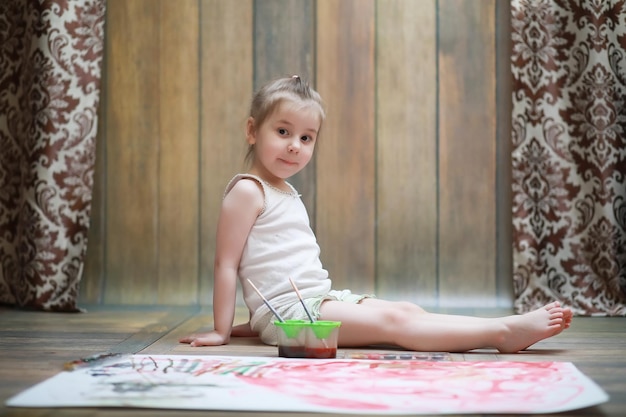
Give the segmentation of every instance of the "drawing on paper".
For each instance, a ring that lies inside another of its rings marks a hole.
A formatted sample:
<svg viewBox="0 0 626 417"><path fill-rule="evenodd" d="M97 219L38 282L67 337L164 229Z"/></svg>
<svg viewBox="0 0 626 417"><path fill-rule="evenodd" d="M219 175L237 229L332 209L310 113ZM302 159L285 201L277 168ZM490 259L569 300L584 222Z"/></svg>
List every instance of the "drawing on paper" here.
<svg viewBox="0 0 626 417"><path fill-rule="evenodd" d="M409 414L464 413L543 413L565 411L599 404L609 399L603 391L569 362L473 362L339 359L320 360L249 357L134 355L118 362L72 372L63 372L10 399L6 405L29 407L71 407L84 406L216 410Z"/></svg>

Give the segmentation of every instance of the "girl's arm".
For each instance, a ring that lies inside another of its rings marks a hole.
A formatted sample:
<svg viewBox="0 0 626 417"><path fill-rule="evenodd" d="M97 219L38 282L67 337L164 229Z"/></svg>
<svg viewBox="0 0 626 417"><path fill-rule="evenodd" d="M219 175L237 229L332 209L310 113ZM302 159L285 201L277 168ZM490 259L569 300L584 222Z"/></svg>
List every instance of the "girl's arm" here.
<svg viewBox="0 0 626 417"><path fill-rule="evenodd" d="M213 309L214 323L214 330L208 333L196 334L180 339L181 343L189 343L193 346L220 345L229 343L234 319L239 262L250 231L263 207L264 198L261 186L254 180L243 179L238 181L224 198L218 222L214 271Z"/></svg>

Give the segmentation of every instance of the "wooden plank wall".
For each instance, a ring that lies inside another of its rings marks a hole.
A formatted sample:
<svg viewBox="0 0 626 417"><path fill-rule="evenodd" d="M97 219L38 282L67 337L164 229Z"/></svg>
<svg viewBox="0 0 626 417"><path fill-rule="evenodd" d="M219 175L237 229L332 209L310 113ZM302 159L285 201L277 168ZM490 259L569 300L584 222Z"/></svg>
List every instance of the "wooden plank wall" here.
<svg viewBox="0 0 626 417"><path fill-rule="evenodd" d="M214 235L220 201L227 181L243 168L244 126L251 94L261 84L280 75L302 74L319 90L325 101L328 114L313 163L291 181L301 192L322 249L322 259L337 287L377 293L379 297L411 300L427 306L510 306L511 298L510 244L509 240L510 210L506 179L510 177L507 157L510 98L508 60L508 4L494 0L182 0L107 0L105 61L91 227L80 301L99 304L209 304L211 300Z"/></svg>

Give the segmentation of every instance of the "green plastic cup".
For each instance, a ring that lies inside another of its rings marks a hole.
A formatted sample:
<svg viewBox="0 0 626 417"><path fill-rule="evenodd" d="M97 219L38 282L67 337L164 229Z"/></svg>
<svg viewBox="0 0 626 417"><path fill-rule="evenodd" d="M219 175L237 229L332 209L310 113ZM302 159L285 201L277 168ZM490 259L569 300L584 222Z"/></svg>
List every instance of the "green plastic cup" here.
<svg viewBox="0 0 626 417"><path fill-rule="evenodd" d="M278 356L288 358L312 358L321 359L336 358L339 329L341 322L335 321L327 321L319 320L312 323L305 320L285 320L284 322L276 321L274 323L278 330Z"/></svg>
<svg viewBox="0 0 626 417"><path fill-rule="evenodd" d="M307 329L310 322L302 320L285 320L284 322L276 321L274 323L277 328L278 342L278 356L288 358L307 358L305 349L307 334Z"/></svg>
<svg viewBox="0 0 626 417"><path fill-rule="evenodd" d="M319 320L313 323L308 323L306 334L305 354L307 358L325 359L332 358L336 358L338 341L339 329L342 323L338 321L327 321Z"/></svg>

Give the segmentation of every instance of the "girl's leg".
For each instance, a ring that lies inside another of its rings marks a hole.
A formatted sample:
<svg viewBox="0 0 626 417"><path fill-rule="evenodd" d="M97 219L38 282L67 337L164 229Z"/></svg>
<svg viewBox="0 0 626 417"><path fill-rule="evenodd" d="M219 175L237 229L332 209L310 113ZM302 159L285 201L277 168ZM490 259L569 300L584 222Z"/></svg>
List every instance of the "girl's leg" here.
<svg viewBox="0 0 626 417"><path fill-rule="evenodd" d="M476 323L474 322L485 320L485 318L476 317L472 316L467 316L446 314L434 313L429 313L431 320L438 320L447 321L453 318L459 321L462 321L470 323ZM563 329L566 329L570 327L571 322L573 315L572 311L568 308L563 308ZM543 307L545 308L550 308L554 306L559 307L558 301L557 304L551 303Z"/></svg>
<svg viewBox="0 0 626 417"><path fill-rule="evenodd" d="M494 347L503 352L517 352L543 339L560 333L571 322L571 311L562 309L558 303L553 303L529 313L498 318L482 318L428 313L414 304L403 302L393 302L376 299L365 299L359 305L336 301L327 301L322 304L320 311L322 319L342 321L342 325L339 334L339 346L346 347L365 346L375 344L394 344L410 350L425 351L465 351L479 348Z"/></svg>
<svg viewBox="0 0 626 417"><path fill-rule="evenodd" d="M256 337L258 336L258 332L256 332L251 329L250 322L246 322L235 326L234 325L231 331L231 337Z"/></svg>
<svg viewBox="0 0 626 417"><path fill-rule="evenodd" d="M259 332L252 330L250 325L250 321L252 317L252 313L249 313L249 317L248 322L234 326L231 331L231 337L257 337Z"/></svg>

